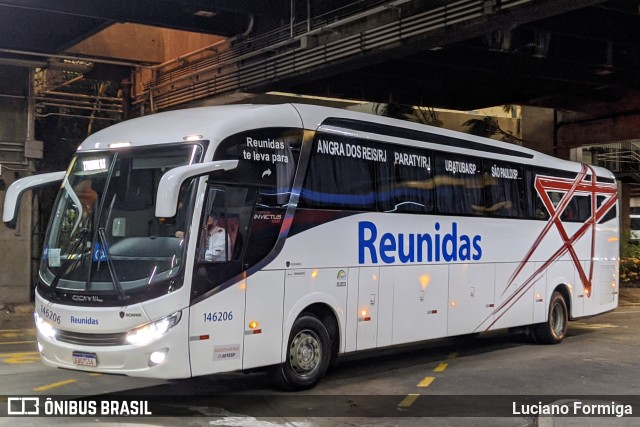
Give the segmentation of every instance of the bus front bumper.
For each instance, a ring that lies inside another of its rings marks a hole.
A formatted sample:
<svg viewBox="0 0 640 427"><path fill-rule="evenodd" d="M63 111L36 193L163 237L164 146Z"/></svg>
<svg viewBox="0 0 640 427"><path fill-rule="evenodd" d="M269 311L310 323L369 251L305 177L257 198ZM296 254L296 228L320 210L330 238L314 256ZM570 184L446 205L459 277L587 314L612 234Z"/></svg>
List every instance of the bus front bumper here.
<svg viewBox="0 0 640 427"><path fill-rule="evenodd" d="M152 342L136 344L92 345L80 344L66 338L46 337L38 330L37 338L40 355L44 364L48 366L75 370L151 378L168 379L187 378L191 376L189 356L187 341L188 333L188 322L180 321L165 334ZM125 336L126 332L121 333Z"/></svg>

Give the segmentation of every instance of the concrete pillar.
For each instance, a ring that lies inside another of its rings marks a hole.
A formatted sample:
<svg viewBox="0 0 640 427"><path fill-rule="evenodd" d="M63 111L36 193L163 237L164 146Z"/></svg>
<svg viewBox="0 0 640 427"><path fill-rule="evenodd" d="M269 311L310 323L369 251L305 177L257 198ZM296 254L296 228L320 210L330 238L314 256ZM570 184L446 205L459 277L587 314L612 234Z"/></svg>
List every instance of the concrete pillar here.
<svg viewBox="0 0 640 427"><path fill-rule="evenodd" d="M27 117L28 105L27 98L30 74L28 69L0 65L0 212L3 208L6 188L17 179L29 175L31 167L24 155L24 144L27 137ZM31 244L32 200L31 193L22 198L21 213L18 226L15 230L7 228L4 224L0 225L0 308L8 304L24 303L30 301L31 287Z"/></svg>

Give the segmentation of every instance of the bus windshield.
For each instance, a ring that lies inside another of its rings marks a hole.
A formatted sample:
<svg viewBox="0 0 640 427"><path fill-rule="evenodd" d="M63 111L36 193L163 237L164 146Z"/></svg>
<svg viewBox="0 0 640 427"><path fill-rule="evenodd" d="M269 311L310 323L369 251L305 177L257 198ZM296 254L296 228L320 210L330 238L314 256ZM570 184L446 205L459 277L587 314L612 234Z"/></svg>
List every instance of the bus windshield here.
<svg viewBox="0 0 640 427"><path fill-rule="evenodd" d="M69 173L63 181L54 209L45 243L40 272L42 289L48 292L55 290L57 294L70 294L72 300L80 302L130 299L143 300L181 287L180 273L184 270L183 262L190 220L190 200L195 193L195 181L188 181L181 187L176 217L170 218L155 218L156 192L163 173L172 168L201 161L204 148L201 144L181 145L156 150L152 147L117 151L80 153L74 158ZM93 295L91 300L85 299L87 294Z"/></svg>

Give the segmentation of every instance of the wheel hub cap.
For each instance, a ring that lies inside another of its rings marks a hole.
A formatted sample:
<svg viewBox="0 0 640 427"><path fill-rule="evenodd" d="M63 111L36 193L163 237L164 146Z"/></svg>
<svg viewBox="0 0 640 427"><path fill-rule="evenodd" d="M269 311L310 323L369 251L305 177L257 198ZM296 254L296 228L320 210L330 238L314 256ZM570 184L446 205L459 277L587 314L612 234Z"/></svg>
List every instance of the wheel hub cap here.
<svg viewBox="0 0 640 427"><path fill-rule="evenodd" d="M292 341L290 349L290 364L294 371L300 375L306 375L318 367L321 359L321 348L319 339L312 331L301 331Z"/></svg>

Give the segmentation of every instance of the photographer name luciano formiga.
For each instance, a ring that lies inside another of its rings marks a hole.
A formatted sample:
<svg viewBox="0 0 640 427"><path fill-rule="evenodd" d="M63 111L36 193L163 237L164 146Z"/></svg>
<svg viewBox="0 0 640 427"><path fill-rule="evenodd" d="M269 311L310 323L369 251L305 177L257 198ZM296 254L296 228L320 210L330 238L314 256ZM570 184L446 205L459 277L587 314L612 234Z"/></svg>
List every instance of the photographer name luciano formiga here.
<svg viewBox="0 0 640 427"><path fill-rule="evenodd" d="M629 404L619 404L612 401L610 404L600 403L601 404L591 403L584 403L580 401L573 401L564 403L541 404L542 402L531 404L521 404L513 402L512 410L513 415L560 415L583 416L611 416L620 417L633 415L633 407Z"/></svg>

